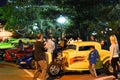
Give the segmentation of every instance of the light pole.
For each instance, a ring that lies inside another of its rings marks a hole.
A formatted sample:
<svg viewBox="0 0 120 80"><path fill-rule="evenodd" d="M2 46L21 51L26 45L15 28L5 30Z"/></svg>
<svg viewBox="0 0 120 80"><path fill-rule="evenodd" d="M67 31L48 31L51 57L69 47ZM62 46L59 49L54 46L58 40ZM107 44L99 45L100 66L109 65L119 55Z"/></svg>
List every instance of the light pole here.
<svg viewBox="0 0 120 80"><path fill-rule="evenodd" d="M66 21L66 18L64 16L60 15L60 16L57 20L58 24L59 22L61 26L61 37L62 39L64 35L63 31L62 26Z"/></svg>

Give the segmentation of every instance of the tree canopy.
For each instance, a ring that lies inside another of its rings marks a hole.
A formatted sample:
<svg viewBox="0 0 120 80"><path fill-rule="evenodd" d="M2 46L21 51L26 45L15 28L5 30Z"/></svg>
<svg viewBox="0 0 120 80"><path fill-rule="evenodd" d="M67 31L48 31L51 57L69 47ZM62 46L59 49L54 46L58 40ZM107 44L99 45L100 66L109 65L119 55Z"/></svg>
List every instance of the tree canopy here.
<svg viewBox="0 0 120 80"><path fill-rule="evenodd" d="M80 36L84 39L86 39L87 36L92 35L92 34L97 36L99 38L106 38L106 35L115 34L119 35L120 33L118 30L119 28L120 30L120 1L118 0L51 0L53 1L49 0L8 0L8 1L5 5L0 8L0 12L2 15L0 18L3 19L7 20L7 25L6 23L5 28L16 32L20 35L24 36L26 35L33 36L38 33L40 32L46 34L44 35L51 33L55 35L53 36L59 36L59 32L61 31L61 25L55 21L61 15L66 16L68 22L66 24L62 25L65 32L66 36L71 36L69 37L76 36ZM37 28L32 28L35 27Z"/></svg>

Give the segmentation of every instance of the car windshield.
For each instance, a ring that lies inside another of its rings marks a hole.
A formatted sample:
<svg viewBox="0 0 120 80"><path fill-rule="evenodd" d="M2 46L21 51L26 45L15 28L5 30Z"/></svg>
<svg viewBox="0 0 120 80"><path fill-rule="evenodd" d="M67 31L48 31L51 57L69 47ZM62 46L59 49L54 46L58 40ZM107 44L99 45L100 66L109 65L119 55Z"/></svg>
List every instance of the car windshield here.
<svg viewBox="0 0 120 80"><path fill-rule="evenodd" d="M76 45L68 45L66 49L74 49L75 50L76 49Z"/></svg>

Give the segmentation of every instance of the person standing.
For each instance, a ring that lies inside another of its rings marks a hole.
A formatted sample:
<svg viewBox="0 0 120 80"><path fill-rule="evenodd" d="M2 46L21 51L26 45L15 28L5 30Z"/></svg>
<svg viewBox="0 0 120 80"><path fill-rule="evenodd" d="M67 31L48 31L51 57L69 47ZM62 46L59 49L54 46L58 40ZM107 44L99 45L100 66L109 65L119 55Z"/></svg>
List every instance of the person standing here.
<svg viewBox="0 0 120 80"><path fill-rule="evenodd" d="M21 39L20 41L19 39L18 46L18 51L24 51L24 44Z"/></svg>
<svg viewBox="0 0 120 80"><path fill-rule="evenodd" d="M52 55L52 59L54 59L54 55L53 51L55 50L55 45L54 41L53 41L51 36L48 36L48 37L45 47L47 50L48 53L49 51Z"/></svg>
<svg viewBox="0 0 120 80"><path fill-rule="evenodd" d="M45 53L46 51L44 47L45 46L43 40L42 34L38 34L37 37L38 38L36 42L35 41L34 50L34 59L36 62L36 69L33 80L37 80L37 79L39 76L40 73L40 79L42 80L46 80L46 78L47 72L46 74L47 70L47 66L46 57Z"/></svg>
<svg viewBox="0 0 120 80"><path fill-rule="evenodd" d="M90 36L90 41L97 41L93 35Z"/></svg>
<svg viewBox="0 0 120 80"><path fill-rule="evenodd" d="M46 47L48 52L53 53L54 49L55 49L55 45L54 41L53 41L51 36L48 36L47 42L46 43Z"/></svg>
<svg viewBox="0 0 120 80"><path fill-rule="evenodd" d="M79 37L78 36L76 42L81 42L83 40Z"/></svg>
<svg viewBox="0 0 120 80"><path fill-rule="evenodd" d="M98 57L99 59L98 51L94 48L96 47L92 46L90 48L91 52L90 52L88 57L89 63L89 68L91 75L97 77L97 73L96 72L95 67L97 60Z"/></svg>
<svg viewBox="0 0 120 80"><path fill-rule="evenodd" d="M110 52L110 64L112 65L113 69L113 75L115 76L116 80L118 79L118 75L117 77L119 67L117 63L119 60L119 53L118 55L119 48L116 36L115 35L111 35L110 38L110 42L111 44L109 48Z"/></svg>

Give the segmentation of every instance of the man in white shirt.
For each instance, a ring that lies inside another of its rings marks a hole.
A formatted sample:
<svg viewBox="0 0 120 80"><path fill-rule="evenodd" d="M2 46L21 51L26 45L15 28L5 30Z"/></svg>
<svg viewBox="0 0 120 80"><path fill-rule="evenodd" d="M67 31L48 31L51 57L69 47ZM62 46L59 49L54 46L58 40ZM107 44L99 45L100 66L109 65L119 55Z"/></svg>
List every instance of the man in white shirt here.
<svg viewBox="0 0 120 80"><path fill-rule="evenodd" d="M51 36L48 36L48 38L45 46L47 50L48 53L49 51L52 55L53 58L53 55L54 57L53 52L55 49L55 45L54 41L53 41Z"/></svg>
<svg viewBox="0 0 120 80"><path fill-rule="evenodd" d="M55 44L52 40L52 38L53 37L49 36L46 43L46 47L48 52L53 53L53 52L55 48Z"/></svg>

